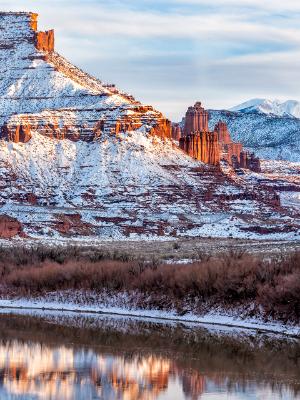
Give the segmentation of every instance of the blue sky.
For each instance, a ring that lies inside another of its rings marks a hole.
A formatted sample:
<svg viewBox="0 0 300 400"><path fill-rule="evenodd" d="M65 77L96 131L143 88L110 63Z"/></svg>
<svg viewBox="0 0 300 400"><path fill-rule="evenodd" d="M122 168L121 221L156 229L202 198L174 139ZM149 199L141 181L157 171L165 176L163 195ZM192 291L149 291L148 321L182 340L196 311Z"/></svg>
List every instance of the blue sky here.
<svg viewBox="0 0 300 400"><path fill-rule="evenodd" d="M116 83L121 89L129 92L144 103L151 104L174 120L180 119L188 105L200 100L209 108L227 108L254 97L263 97L300 100L300 0L294 0L130 0L41 0L14 0L0 1L2 10L34 11L40 13L39 26L41 30L54 28L56 32L56 49L71 61L104 81Z"/></svg>

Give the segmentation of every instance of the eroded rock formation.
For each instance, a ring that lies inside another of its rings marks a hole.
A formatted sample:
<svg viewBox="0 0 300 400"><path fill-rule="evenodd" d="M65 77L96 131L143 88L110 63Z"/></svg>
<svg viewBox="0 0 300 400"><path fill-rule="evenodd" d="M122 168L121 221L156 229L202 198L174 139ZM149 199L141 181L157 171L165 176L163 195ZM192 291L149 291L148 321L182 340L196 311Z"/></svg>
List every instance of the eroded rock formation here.
<svg viewBox="0 0 300 400"><path fill-rule="evenodd" d="M0 215L0 238L7 239L9 239L21 234L22 232L22 226L18 220L14 218L12 218L6 215Z"/></svg>
<svg viewBox="0 0 300 400"><path fill-rule="evenodd" d="M190 134L181 138L179 142L180 144L180 148L184 150L187 154L196 159L208 164L218 165L220 160L220 156L218 140L217 135L213 132L198 131Z"/></svg>
<svg viewBox="0 0 300 400"><path fill-rule="evenodd" d="M250 169L251 170L255 172L260 172L261 170L260 159L257 157L256 157L254 153L251 153L246 151L242 151L240 154L240 168Z"/></svg>
<svg viewBox="0 0 300 400"><path fill-rule="evenodd" d="M182 135L181 130L180 124L173 124L172 127L172 139L176 141L179 141Z"/></svg>
<svg viewBox="0 0 300 400"><path fill-rule="evenodd" d="M202 107L201 102L197 102L194 106L188 108L184 121L184 129L183 134L179 140L180 148L192 157L203 162L214 165L218 165L221 160L225 161L236 169L243 168L250 169L256 172L260 172L260 160L253 155L243 150L243 146L241 143L233 142L226 123L220 121L216 124L213 132L210 132L208 127L209 117L209 113ZM173 125L172 135L175 136L176 125Z"/></svg>
<svg viewBox="0 0 300 400"><path fill-rule="evenodd" d="M54 30L49 30L51 31L40 32L36 32L36 39L35 37L36 44L35 42L37 50L43 51L46 52L53 52L54 50Z"/></svg>
<svg viewBox="0 0 300 400"><path fill-rule="evenodd" d="M226 122L219 121L216 125L214 130L218 135L219 144L220 148L220 155L221 159L227 162L232 165L234 169L244 168L245 169L249 169L255 172L261 172L260 162L259 158L255 157L255 155L244 150L242 144L237 142L233 142L229 131Z"/></svg>
<svg viewBox="0 0 300 400"><path fill-rule="evenodd" d="M208 113L202 106L200 102L197 102L194 107L189 107L185 117L184 132L183 136L179 139L179 147L192 157L202 162L214 165L218 165L220 160L220 154L218 136L215 132L209 132L208 125Z"/></svg>
<svg viewBox="0 0 300 400"><path fill-rule="evenodd" d="M201 102L196 102L195 105L188 108L185 118L184 132L184 136L187 136L194 132L207 132L209 131L208 126L208 121L209 117L208 113L202 106Z"/></svg>

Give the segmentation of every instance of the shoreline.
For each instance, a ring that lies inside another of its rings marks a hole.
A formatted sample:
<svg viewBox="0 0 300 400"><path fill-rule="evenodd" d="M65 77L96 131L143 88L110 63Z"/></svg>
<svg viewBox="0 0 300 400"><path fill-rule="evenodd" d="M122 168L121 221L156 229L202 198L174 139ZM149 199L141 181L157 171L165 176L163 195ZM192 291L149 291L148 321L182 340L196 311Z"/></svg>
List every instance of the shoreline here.
<svg viewBox="0 0 300 400"><path fill-rule="evenodd" d="M269 322L265 322L257 318L240 318L235 315L231 315L215 311L207 313L201 316L192 313L188 313L184 316L179 315L173 311L165 311L153 309L152 310L142 309L133 309L117 307L98 306L88 305L78 305L70 303L54 302L46 302L34 300L22 299L15 300L11 299L0 299L0 315L2 311L24 311L24 315L28 311L56 312L82 314L90 314L102 316L112 316L136 318L137 319L159 321L166 323L176 323L201 325L250 331L254 331L259 334L268 334L283 335L291 338L300 339L300 326L284 324L277 321Z"/></svg>

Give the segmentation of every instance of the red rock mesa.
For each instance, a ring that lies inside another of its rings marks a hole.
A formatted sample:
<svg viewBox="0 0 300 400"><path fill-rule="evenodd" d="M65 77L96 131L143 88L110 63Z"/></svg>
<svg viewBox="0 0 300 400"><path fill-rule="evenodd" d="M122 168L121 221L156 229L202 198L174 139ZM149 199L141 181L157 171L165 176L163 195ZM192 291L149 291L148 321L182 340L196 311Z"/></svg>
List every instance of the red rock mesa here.
<svg viewBox="0 0 300 400"><path fill-rule="evenodd" d="M93 141L104 133L115 135L129 131L141 130L150 135L155 135L164 139L171 138L171 122L151 106L143 105L129 94L122 92L112 84L106 84L81 70L70 63L66 59L55 52L54 30L42 32L38 30L38 15L34 13L0 13L0 22L1 42L0 51L2 91L2 101L0 121L1 138L15 142L27 142L37 133L57 139L69 139L75 141ZM17 84L21 76L26 85ZM14 62L16 67L11 67Z"/></svg>

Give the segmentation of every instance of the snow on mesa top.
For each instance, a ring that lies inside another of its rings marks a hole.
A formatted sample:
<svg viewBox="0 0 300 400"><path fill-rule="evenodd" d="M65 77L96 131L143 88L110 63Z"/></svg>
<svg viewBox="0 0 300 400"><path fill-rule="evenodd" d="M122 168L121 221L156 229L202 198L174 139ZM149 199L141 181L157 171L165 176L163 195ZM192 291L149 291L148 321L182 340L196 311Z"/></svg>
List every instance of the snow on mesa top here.
<svg viewBox="0 0 300 400"><path fill-rule="evenodd" d="M183 236L260 237L299 239L299 213L297 209L280 207L279 195L272 189L273 181L265 175L245 172L243 176L237 176L231 168L221 171L218 167L206 165L189 157L171 141L171 123L159 112L148 106L142 105L131 96L86 74L55 52L53 31L41 32L37 31L37 13L0 13L0 96L1 108L0 123L1 131L0 152L0 237L4 237L2 225L9 229L9 220L1 220L3 214L20 221L23 234L36 238L49 238L76 237L80 240L173 237Z"/></svg>
<svg viewBox="0 0 300 400"><path fill-rule="evenodd" d="M78 69L54 51L54 31L42 32L37 32L37 14L31 13L0 13L0 70L1 74L0 89L1 113L0 120L1 126L7 123L8 129L2 129L2 137L8 136L12 141L27 141L31 135L35 131L59 138L66 137L91 140L102 131L125 131L129 128L139 128L143 126L149 133L152 129L158 135L164 137L170 137L170 123L162 115L150 106L143 106L131 96L118 90L114 85L105 84Z"/></svg>

